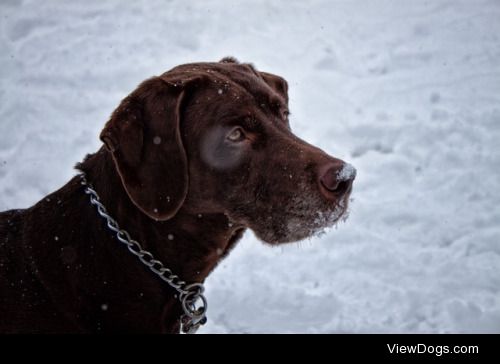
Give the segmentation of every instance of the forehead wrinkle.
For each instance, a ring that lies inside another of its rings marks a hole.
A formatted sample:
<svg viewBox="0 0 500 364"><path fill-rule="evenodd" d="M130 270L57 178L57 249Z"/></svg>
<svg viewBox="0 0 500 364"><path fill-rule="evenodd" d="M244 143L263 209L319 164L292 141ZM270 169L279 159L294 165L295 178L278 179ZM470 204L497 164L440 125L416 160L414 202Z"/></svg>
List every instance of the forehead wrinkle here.
<svg viewBox="0 0 500 364"><path fill-rule="evenodd" d="M238 97L230 103L217 103L211 98L205 112L214 115L230 115L234 110L238 110L240 114L258 116L268 118L270 113L277 118L282 119L281 111L288 108L286 103L281 96L269 85L252 65L248 64L214 63L202 63L198 64L188 65L190 73L196 73L201 75L209 81L206 89L214 89L230 86L225 93L228 97L234 96Z"/></svg>
<svg viewBox="0 0 500 364"><path fill-rule="evenodd" d="M244 116L248 116L259 119L263 118L268 120L270 112L275 117L282 119L282 115L281 113L282 109L287 109L284 103L278 98L268 93L259 93L257 92L253 93L249 90L238 84L235 85L241 93L245 95L245 99L240 96L241 103L238 107L240 115ZM247 98L252 101L252 105L249 107L245 100Z"/></svg>
<svg viewBox="0 0 500 364"><path fill-rule="evenodd" d="M266 83L263 77L253 65L248 63L223 63L204 62L196 63L179 66L170 71L192 74L198 74L209 79L216 80L223 84L227 84L232 86L256 101L259 106L263 103L271 106L271 109L276 109L277 104L279 109L286 108L287 103L280 94L275 91L270 85Z"/></svg>
<svg viewBox="0 0 500 364"><path fill-rule="evenodd" d="M280 108L285 106L286 104L280 95L271 87L251 64L224 64L224 66L214 67L214 71L225 78L228 81L239 86L249 95L257 101L259 105L263 103L267 103L273 106L278 104Z"/></svg>

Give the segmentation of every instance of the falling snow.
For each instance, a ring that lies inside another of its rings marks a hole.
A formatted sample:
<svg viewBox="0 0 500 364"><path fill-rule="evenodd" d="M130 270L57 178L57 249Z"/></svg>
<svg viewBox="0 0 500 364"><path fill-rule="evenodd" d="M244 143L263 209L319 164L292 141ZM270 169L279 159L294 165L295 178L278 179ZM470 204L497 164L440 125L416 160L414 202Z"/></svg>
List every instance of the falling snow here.
<svg viewBox="0 0 500 364"><path fill-rule="evenodd" d="M1 26L0 159L0 210L30 206L68 181L76 172L70 167L101 146L98 136L112 110L140 81L186 62L216 60L230 54L260 69L282 75L288 80L292 128L297 135L357 168L349 220L319 237L275 249L260 243L250 231L206 281L209 322L200 332L325 332L500 332L500 147L500 109L498 99L500 92L500 8L498 0L450 1L407 1L400 7L389 1L270 1L235 2L234 7L221 0L195 2L187 8L182 0L138 2L132 6L118 0L64 3L25 0L0 2ZM290 164L285 177L300 178ZM215 96L228 92L216 87Z"/></svg>

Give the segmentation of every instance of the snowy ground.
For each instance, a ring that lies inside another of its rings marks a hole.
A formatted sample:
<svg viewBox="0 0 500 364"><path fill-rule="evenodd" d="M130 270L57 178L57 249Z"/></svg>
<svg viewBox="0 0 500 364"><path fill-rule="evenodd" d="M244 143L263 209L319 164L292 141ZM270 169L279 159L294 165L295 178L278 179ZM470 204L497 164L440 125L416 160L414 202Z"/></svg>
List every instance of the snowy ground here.
<svg viewBox="0 0 500 364"><path fill-rule="evenodd" d="M230 54L259 68L285 76L290 84L291 124L297 134L329 152L354 164L358 171L350 220L324 236L299 244L273 249L258 242L250 233L208 280L209 322L201 332L500 332L500 20L500 0L428 1L220 1L111 1L91 0L56 2L1 0L0 11L0 210L27 207L66 182L74 173L72 166L100 146L97 135L117 103L142 80L184 62L214 60Z"/></svg>

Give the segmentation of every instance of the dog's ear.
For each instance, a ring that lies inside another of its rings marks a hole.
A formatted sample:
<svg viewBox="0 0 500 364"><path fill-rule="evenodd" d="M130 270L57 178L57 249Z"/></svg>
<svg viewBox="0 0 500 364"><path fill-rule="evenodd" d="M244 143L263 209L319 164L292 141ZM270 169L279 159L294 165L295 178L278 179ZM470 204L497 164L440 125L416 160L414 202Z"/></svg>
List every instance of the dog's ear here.
<svg viewBox="0 0 500 364"><path fill-rule="evenodd" d="M282 96L284 100L288 103L288 85L286 81L282 77L276 76L276 75L264 72L259 72L262 77L267 84L281 96Z"/></svg>
<svg viewBox="0 0 500 364"><path fill-rule="evenodd" d="M172 218L182 206L188 191L188 169L186 152L183 145L180 132L181 106L186 89L183 82L176 82L162 76L152 78L143 82L134 92L124 99L114 112L100 135L101 139L112 154L115 165L125 189L130 198L138 208L150 217L156 220L166 220Z"/></svg>

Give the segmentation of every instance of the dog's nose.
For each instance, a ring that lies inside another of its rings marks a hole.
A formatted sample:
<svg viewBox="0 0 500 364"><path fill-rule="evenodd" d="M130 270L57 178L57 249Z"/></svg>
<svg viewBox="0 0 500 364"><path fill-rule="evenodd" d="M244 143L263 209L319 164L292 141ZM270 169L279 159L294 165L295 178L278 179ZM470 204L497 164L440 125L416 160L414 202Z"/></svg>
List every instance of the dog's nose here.
<svg viewBox="0 0 500 364"><path fill-rule="evenodd" d="M356 176L356 169L350 164L343 162L331 163L322 167L321 170L319 180L321 185L324 189L323 194L328 198L335 197L339 197L350 191L353 182Z"/></svg>

